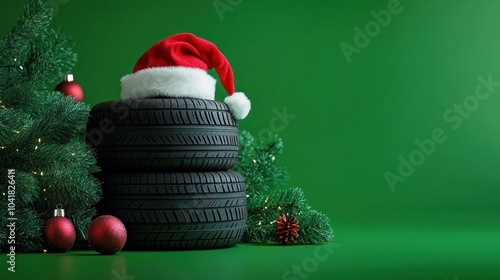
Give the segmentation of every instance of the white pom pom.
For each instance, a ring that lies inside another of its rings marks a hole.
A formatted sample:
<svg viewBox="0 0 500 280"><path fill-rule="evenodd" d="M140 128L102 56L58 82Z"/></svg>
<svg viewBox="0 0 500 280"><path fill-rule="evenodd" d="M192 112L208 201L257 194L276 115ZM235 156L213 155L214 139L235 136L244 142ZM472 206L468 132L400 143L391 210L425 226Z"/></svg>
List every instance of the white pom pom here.
<svg viewBox="0 0 500 280"><path fill-rule="evenodd" d="M251 103L250 101L244 93L238 92L236 92L231 95L225 98L224 102L227 104L234 117L237 119L244 119L248 114L251 108Z"/></svg>

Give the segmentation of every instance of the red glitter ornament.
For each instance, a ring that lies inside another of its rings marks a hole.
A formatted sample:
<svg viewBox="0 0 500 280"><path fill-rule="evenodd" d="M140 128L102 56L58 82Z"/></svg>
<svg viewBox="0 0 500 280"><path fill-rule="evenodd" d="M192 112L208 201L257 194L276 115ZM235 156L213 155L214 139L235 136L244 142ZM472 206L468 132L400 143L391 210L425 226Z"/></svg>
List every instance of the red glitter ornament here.
<svg viewBox="0 0 500 280"><path fill-rule="evenodd" d="M65 96L69 96L73 98L74 100L78 102L82 102L84 97L83 90L82 88L77 82L73 81L73 75L71 74L66 74L64 77L64 81L57 85L56 90L63 93Z"/></svg>
<svg viewBox="0 0 500 280"><path fill-rule="evenodd" d="M70 220L64 216L64 209L61 209L59 205L58 208L54 210L54 217L49 218L46 222L44 228L44 233L47 246L50 252L66 252L71 249L75 242L76 234L74 226Z"/></svg>
<svg viewBox="0 0 500 280"><path fill-rule="evenodd" d="M98 252L102 254L110 255L120 251L124 246L126 242L127 234L126 229L123 223L117 218L113 216L109 215L104 215L95 219L91 224L88 230L88 241L91 248Z"/></svg>

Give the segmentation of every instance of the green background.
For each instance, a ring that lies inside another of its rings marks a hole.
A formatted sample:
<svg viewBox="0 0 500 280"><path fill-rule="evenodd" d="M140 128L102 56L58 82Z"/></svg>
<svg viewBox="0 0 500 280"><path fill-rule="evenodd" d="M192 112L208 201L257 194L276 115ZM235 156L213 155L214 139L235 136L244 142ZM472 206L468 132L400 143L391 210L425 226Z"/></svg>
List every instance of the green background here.
<svg viewBox="0 0 500 280"><path fill-rule="evenodd" d="M119 97L121 77L130 73L139 56L157 41L179 32L190 32L214 42L229 60L235 73L236 90L245 92L252 102L253 108L248 118L240 122L240 128L258 135L278 126L278 134L284 139L285 151L279 162L287 166L291 176L289 185L302 187L310 204L331 217L335 238L335 251L307 275L281 276L294 265L307 265L314 255L315 246L282 247L258 245L239 245L232 249L198 252L122 252L118 255L97 257L92 251L76 251L61 255L23 255L18 257L18 280L31 273L45 279L113 279L112 269L125 270L136 279L247 279L493 279L500 279L500 161L498 155L500 139L500 86L487 98L474 105L474 95L480 76L500 82L500 2L493 0L463 1L400 0L400 13L392 15L390 21L378 31L370 25L374 18L371 12L387 9L390 0L283 1L220 0L231 8L220 15L211 0L163 1L110 1L54 0L57 10L53 25L74 38L79 59L73 73L85 91L85 102L92 105ZM401 156L406 159L417 147L414 141L429 138L436 127L442 129L447 137L411 174L391 189L384 176L387 171L397 174ZM1 1L0 34L5 35L14 24L26 1ZM347 59L339 46L343 43L355 46L356 26L364 30L367 24L373 28L369 43L361 47ZM457 129L442 117L445 112L464 102L473 107ZM294 118L283 123L278 116L285 108ZM222 100L227 94L218 83L216 99Z"/></svg>

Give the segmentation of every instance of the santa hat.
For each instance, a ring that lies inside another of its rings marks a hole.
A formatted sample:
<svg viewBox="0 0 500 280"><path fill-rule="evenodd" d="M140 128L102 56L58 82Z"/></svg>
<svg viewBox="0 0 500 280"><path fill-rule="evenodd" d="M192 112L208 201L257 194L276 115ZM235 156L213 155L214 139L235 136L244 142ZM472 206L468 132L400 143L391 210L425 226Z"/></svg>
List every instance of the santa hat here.
<svg viewBox="0 0 500 280"><path fill-rule="evenodd" d="M248 114L252 105L249 100L242 92L235 92L233 71L228 61L213 43L188 33L181 33L167 38L155 44L141 56L133 69L133 73L125 76L121 80L121 99L132 99L156 97L172 97L197 98L214 100L216 79L208 74L207 70L215 68L223 86L229 95L224 100L236 119L244 119Z"/></svg>

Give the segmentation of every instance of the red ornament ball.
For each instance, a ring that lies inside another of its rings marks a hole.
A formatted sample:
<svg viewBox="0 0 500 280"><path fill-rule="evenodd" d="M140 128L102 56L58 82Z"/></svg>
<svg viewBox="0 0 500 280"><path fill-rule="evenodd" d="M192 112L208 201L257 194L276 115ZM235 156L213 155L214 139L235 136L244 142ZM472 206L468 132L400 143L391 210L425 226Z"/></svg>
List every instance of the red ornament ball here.
<svg viewBox="0 0 500 280"><path fill-rule="evenodd" d="M82 102L84 97L83 89L82 88L77 82L73 81L73 76L72 74L68 74L64 76L64 81L57 85L56 90L63 93L66 96L72 97L75 101L80 102Z"/></svg>
<svg viewBox="0 0 500 280"><path fill-rule="evenodd" d="M56 216L48 219L45 224L44 231L47 246L50 251L55 252L66 252L71 249L75 242L76 234L74 226L68 218L60 216Z"/></svg>
<svg viewBox="0 0 500 280"><path fill-rule="evenodd" d="M102 254L110 255L120 251L124 246L126 242L127 236L126 229L123 223L117 218L113 216L109 215L104 215L95 219L91 224L88 230L88 241L91 248L98 252Z"/></svg>

